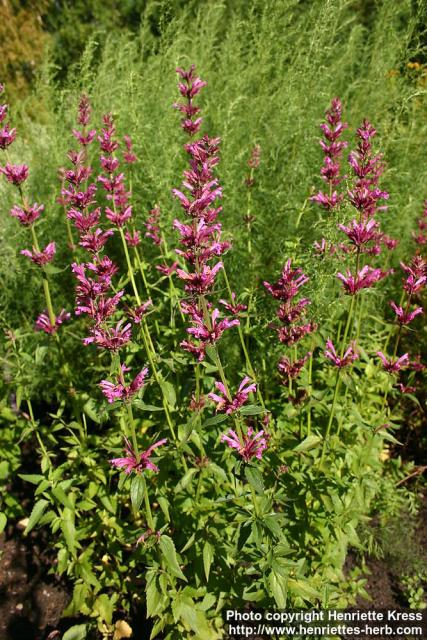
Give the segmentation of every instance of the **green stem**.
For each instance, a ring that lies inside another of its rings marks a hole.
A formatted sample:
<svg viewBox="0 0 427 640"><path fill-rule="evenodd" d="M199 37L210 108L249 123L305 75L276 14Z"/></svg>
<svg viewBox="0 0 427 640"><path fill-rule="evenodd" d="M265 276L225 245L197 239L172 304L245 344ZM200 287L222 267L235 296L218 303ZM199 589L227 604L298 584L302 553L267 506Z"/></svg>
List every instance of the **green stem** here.
<svg viewBox="0 0 427 640"><path fill-rule="evenodd" d="M144 500L145 505L146 509L147 523L149 527L153 532L155 531L155 527L151 509L150 500L149 501L148 491L144 475L142 473L141 476L141 481L143 486Z"/></svg>
<svg viewBox="0 0 427 640"><path fill-rule="evenodd" d="M321 457L320 460L320 464L322 464L324 457L332 423L334 418L335 412L336 400L337 400L340 383L340 371L338 368L337 372L333 400L326 432L323 444Z"/></svg>
<svg viewBox="0 0 427 640"><path fill-rule="evenodd" d="M49 319L51 326L54 327L56 323L56 317L53 308L51 297L49 284L46 272L42 269L42 281L44 293ZM34 248L37 252L40 252L40 248L35 230L33 225L31 225L31 231Z"/></svg>

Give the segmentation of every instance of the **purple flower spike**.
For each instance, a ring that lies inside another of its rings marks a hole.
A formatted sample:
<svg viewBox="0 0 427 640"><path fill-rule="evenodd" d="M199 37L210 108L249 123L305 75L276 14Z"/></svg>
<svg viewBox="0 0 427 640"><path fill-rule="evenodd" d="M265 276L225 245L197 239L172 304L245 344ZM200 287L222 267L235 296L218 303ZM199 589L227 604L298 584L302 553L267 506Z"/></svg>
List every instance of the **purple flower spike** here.
<svg viewBox="0 0 427 640"><path fill-rule="evenodd" d="M216 381L214 386L218 389L222 395L219 395L213 392L209 393L208 397L216 403L216 412L224 412L227 414L233 413L246 403L250 393L256 393L256 384L251 382L250 378L246 376L242 381L235 396L230 400L228 399L226 390L224 384L221 382Z"/></svg>
<svg viewBox="0 0 427 640"><path fill-rule="evenodd" d="M140 453L138 458L129 440L125 437L125 449L126 457L113 459L109 461L115 468L122 469L126 474L130 474L131 472L140 473L147 469L156 473L160 469L149 459L155 449L166 444L168 439L162 439L153 444L146 450Z"/></svg>
<svg viewBox="0 0 427 640"><path fill-rule="evenodd" d="M253 458L262 459L263 452L267 449L269 436L267 435L263 429L254 435L254 431L252 427L249 427L246 435L243 435L243 443L240 439L236 432L230 429L227 433L221 436L221 442L225 443L230 447L236 449L245 462L249 462Z"/></svg>

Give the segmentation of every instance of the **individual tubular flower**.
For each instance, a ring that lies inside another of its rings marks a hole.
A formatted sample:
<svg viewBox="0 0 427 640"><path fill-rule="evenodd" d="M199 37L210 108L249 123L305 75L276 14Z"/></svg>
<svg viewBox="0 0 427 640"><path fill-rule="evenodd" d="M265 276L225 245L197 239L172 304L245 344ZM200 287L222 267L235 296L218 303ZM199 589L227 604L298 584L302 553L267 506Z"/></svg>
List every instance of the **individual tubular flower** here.
<svg viewBox="0 0 427 640"><path fill-rule="evenodd" d="M162 274L167 277L171 276L172 274L176 272L178 266L178 262L173 262L170 266L166 264L160 265L156 265L156 269Z"/></svg>
<svg viewBox="0 0 427 640"><path fill-rule="evenodd" d="M243 440L240 439L236 432L230 429L227 433L221 436L221 442L225 443L230 447L236 449L245 462L249 462L253 458L262 459L263 453L268 448L268 436L263 429L255 434L253 428L249 427L246 434L242 435Z"/></svg>
<svg viewBox="0 0 427 640"><path fill-rule="evenodd" d="M150 458L152 455L155 449L166 444L168 439L162 439L152 444L149 448L138 455L134 450L129 440L125 437L125 451L126 457L111 459L110 464L119 469L122 469L126 474L130 474L132 472L141 473L147 469L157 473L160 469L154 464Z"/></svg>
<svg viewBox="0 0 427 640"><path fill-rule="evenodd" d="M342 281L345 292L350 295L354 295L363 288L371 288L377 282L385 277L387 273L378 268L373 268L368 265L366 265L354 275L348 269L345 275L338 273L336 277Z"/></svg>
<svg viewBox="0 0 427 640"><path fill-rule="evenodd" d="M231 400L227 396L227 391L223 383L216 381L215 386L221 395L214 392L209 393L208 396L212 401L216 403L216 412L224 412L227 414L233 413L245 404L248 398L250 393L256 393L256 384L252 382L250 378L246 376L239 385L238 390Z"/></svg>
<svg viewBox="0 0 427 640"><path fill-rule="evenodd" d="M330 108L325 113L326 123L322 123L320 127L323 133L324 139L319 141L324 154L324 164L320 171L322 179L329 185L329 193L324 193L320 190L317 195L311 197L310 200L329 210L336 208L342 202L343 196L333 189L340 184L344 177L340 175L340 159L344 148L346 148L348 143L339 139L348 125L342 122L342 107L340 99L336 97L331 102Z"/></svg>
<svg viewBox="0 0 427 640"><path fill-rule="evenodd" d="M64 322L69 320L72 315L63 308L60 313L56 316L55 325L51 325L49 317L46 311L40 314L37 319L35 323L35 331L42 331L50 335L56 333L60 325Z"/></svg>
<svg viewBox="0 0 427 640"><path fill-rule="evenodd" d="M400 264L403 271L408 274L406 279L404 282L404 290L411 296L419 292L425 285L427 281L427 264L421 256L414 256L408 266L402 262Z"/></svg>
<svg viewBox="0 0 427 640"><path fill-rule="evenodd" d="M334 365L340 369L345 367L353 363L359 357L359 353L357 351L355 342L352 342L345 352L342 356L338 356L335 347L329 338L326 343L325 357L329 359Z"/></svg>
<svg viewBox="0 0 427 640"><path fill-rule="evenodd" d="M117 380L116 384L106 380L102 380L99 385L104 395L110 404L118 400L127 401L139 392L138 391L144 386L146 376L148 375L148 368L146 367L140 371L129 385L124 385L123 376L126 371L129 369L123 365L121 365L122 373L121 378Z"/></svg>
<svg viewBox="0 0 427 640"><path fill-rule="evenodd" d="M139 324L142 320L142 319L147 313L150 307L152 307L152 300L148 298L148 300L135 308L128 308L127 312L129 316L135 324Z"/></svg>
<svg viewBox="0 0 427 640"><path fill-rule="evenodd" d="M381 361L384 369L389 373L393 374L398 372L404 367L409 366L409 355L406 353L398 358L396 359L390 358L389 360L385 355L385 354L378 350L377 355Z"/></svg>
<svg viewBox="0 0 427 640"><path fill-rule="evenodd" d="M33 252L26 249L21 251L20 253L25 256L29 258L31 261L39 266L44 266L52 261L56 251L56 247L55 242L51 242L41 251L37 251L33 246Z"/></svg>
<svg viewBox="0 0 427 640"><path fill-rule="evenodd" d="M409 309L404 310L401 306L397 306L394 301L390 301L390 305L395 313L398 323L402 325L407 325L413 321L415 317L423 313L423 307L416 307L413 311L409 311Z"/></svg>

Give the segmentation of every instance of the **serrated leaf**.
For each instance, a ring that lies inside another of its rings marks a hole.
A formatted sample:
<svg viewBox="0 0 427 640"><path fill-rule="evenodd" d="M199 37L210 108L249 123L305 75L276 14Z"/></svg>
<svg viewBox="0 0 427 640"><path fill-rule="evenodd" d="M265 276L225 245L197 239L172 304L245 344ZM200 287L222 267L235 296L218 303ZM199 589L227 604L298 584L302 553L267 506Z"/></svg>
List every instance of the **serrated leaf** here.
<svg viewBox="0 0 427 640"><path fill-rule="evenodd" d="M203 562L206 579L208 582L209 580L210 569L213 561L214 555L214 549L212 545L207 541L206 541L203 548Z"/></svg>
<svg viewBox="0 0 427 640"><path fill-rule="evenodd" d="M81 624L79 625L75 625L66 631L63 636L61 640L84 640L87 636L87 624Z"/></svg>
<svg viewBox="0 0 427 640"><path fill-rule="evenodd" d="M49 503L49 501L45 499L40 499L35 503L30 515L28 523L26 528L23 535L27 535L34 527L40 519Z"/></svg>
<svg viewBox="0 0 427 640"><path fill-rule="evenodd" d="M159 546L164 557L167 563L167 565L171 573L177 577L187 581L187 580L180 567L179 566L178 560L174 543L170 537L166 535L162 535L159 542Z"/></svg>
<svg viewBox="0 0 427 640"><path fill-rule="evenodd" d="M245 475L249 483L255 490L259 494L263 495L265 490L262 476L259 470L253 467L246 466L245 469Z"/></svg>
<svg viewBox="0 0 427 640"><path fill-rule="evenodd" d="M256 405L249 405L245 406L240 409L240 414L250 416L254 415L258 415L264 413L265 411L262 406Z"/></svg>
<svg viewBox="0 0 427 640"><path fill-rule="evenodd" d="M138 512L141 506L144 495L145 486L145 482L144 478L140 475L135 475L132 480L131 485L130 493L132 506L134 513Z"/></svg>
<svg viewBox="0 0 427 640"><path fill-rule="evenodd" d="M302 452L307 451L314 448L320 443L321 439L319 436L313 435L311 435L306 437L303 441L294 448L293 451L298 452Z"/></svg>
<svg viewBox="0 0 427 640"><path fill-rule="evenodd" d="M0 512L0 533L2 533L3 532L5 528L7 523L7 519L6 515L2 512Z"/></svg>

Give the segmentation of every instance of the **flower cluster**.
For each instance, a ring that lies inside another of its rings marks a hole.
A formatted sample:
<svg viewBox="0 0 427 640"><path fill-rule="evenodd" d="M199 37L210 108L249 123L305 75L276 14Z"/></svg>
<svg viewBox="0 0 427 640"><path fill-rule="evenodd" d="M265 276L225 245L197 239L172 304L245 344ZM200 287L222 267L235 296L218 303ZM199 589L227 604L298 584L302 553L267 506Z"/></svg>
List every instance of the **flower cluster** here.
<svg viewBox="0 0 427 640"><path fill-rule="evenodd" d="M121 469L127 474L134 472L138 474L148 469L156 473L160 470L150 459L154 450L159 447L164 445L167 443L167 439L161 439L153 444L140 454L137 454L134 450L129 440L125 437L125 449L126 457L111 459L110 462L114 467Z"/></svg>
<svg viewBox="0 0 427 640"><path fill-rule="evenodd" d="M324 154L324 164L320 171L322 179L329 185L329 192L327 193L320 191L314 196L310 199L329 211L332 210L340 204L344 196L335 189L345 177L340 174L341 170L340 161L343 150L347 147L348 143L340 139L344 131L348 125L342 122L342 107L340 99L337 97L332 100L330 108L325 111L326 122L321 124L320 127L323 133L324 139L319 141Z"/></svg>
<svg viewBox="0 0 427 640"><path fill-rule="evenodd" d="M287 346L294 345L304 337L314 331L316 327L312 322L298 323L305 314L305 309L311 303L307 297L294 301L300 290L310 279L303 273L301 268L293 268L291 259L288 259L283 268L279 279L274 285L267 282L263 283L268 292L281 303L276 314L282 325L271 325L277 332L279 341ZM284 383L298 375L310 354L306 354L303 358L292 363L286 358L282 358L278 367Z"/></svg>
<svg viewBox="0 0 427 640"><path fill-rule="evenodd" d="M339 357L337 353L335 347L329 338L326 343L325 357L331 361L336 367L340 369L345 367L353 363L359 357L359 353L357 351L355 342L353 341L344 353Z"/></svg>
<svg viewBox="0 0 427 640"><path fill-rule="evenodd" d="M141 370L128 386L124 385L124 374L130 369L122 364L121 367L121 374L118 378L116 384L107 380L102 380L99 385L108 402L113 403L118 400L128 400L138 393L138 391L144 386L145 379L148 374L148 368L146 367Z"/></svg>
<svg viewBox="0 0 427 640"><path fill-rule="evenodd" d="M256 393L256 384L251 382L250 378L246 376L241 382L235 395L230 399L229 399L226 387L222 382L215 382L215 386L221 395L213 392L209 393L208 397L216 403L216 412L224 412L227 414L233 413L245 404L248 398L250 393Z"/></svg>
<svg viewBox="0 0 427 640"><path fill-rule="evenodd" d="M225 434L221 435L221 441L225 443L230 447L236 449L245 462L249 462L253 458L261 459L264 451L268 446L268 435L262 430L255 434L252 427L248 427L246 434L242 434L242 441L235 431L231 429Z"/></svg>
<svg viewBox="0 0 427 640"><path fill-rule="evenodd" d="M256 144L253 148L249 159L247 163L250 170L249 175L246 176L245 181L246 186L249 188L253 187L255 183L254 174L254 170L258 168L260 164L261 156L261 148L259 144Z"/></svg>
<svg viewBox="0 0 427 640"><path fill-rule="evenodd" d="M173 224L180 236L181 249L175 251L186 261L187 270L177 268L176 273L184 283L184 287L190 298L190 302L181 305L183 313L189 315L192 326L186 331L198 341L185 340L181 344L182 348L196 355L199 361L204 359L206 347L210 344L215 344L225 330L239 324L239 320L219 319L219 311L215 308L210 314L206 297L211 291L214 285L216 276L223 266L220 260L211 266L212 261L221 256L231 245L227 242L221 241L221 223L216 221L222 207L216 205L216 200L222 196L222 190L213 171L219 160L218 151L220 140L206 136L183 146L190 156L189 167L184 173L183 186L188 195L177 189L173 189L173 194L179 201L188 219L188 224L176 219ZM179 86L180 92L188 98L187 105L174 105L187 115L182 126L189 133L199 130L201 118L194 121L191 128L189 124L192 118L199 110L192 102L193 98L206 83L194 76L195 70L194 64L188 72L176 69L183 81Z"/></svg>

